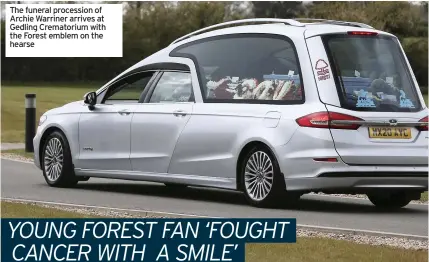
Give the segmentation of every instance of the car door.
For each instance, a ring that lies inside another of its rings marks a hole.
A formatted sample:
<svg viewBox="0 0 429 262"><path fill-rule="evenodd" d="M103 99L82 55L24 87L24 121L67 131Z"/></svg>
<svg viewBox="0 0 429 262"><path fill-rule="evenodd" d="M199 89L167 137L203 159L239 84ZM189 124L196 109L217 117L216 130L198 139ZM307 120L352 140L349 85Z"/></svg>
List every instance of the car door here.
<svg viewBox="0 0 429 262"><path fill-rule="evenodd" d="M145 102L139 105L135 109L131 125L131 153L130 157L133 170L148 173L167 173L171 158L175 148L176 143L183 129L191 116L194 102L190 73L185 71L166 71L160 73L156 83L146 97Z"/></svg>
<svg viewBox="0 0 429 262"><path fill-rule="evenodd" d="M154 73L152 72L141 72L135 73L118 80L98 95L97 100L99 103L92 108L86 107L81 116L79 122L79 157L75 167L83 169L106 170L131 170L130 156L131 144L131 121L136 107L139 101Z"/></svg>

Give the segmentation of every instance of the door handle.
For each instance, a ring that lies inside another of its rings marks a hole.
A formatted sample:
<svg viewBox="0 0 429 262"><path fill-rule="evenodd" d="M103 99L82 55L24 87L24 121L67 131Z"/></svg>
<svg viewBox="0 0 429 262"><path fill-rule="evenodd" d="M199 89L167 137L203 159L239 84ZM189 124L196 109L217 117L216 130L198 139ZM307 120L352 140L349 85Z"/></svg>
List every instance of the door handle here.
<svg viewBox="0 0 429 262"><path fill-rule="evenodd" d="M132 112L130 112L126 109L118 111L119 114L122 115L128 115Z"/></svg>
<svg viewBox="0 0 429 262"><path fill-rule="evenodd" d="M177 117L182 117L187 115L187 113L185 111L181 110L177 110L173 112L173 115Z"/></svg>

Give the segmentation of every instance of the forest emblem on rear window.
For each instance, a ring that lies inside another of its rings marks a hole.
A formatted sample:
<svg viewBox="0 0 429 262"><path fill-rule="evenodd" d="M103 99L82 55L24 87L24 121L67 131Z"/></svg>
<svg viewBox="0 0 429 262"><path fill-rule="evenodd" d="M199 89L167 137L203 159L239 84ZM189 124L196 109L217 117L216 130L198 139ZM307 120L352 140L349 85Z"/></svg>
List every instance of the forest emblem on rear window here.
<svg viewBox="0 0 429 262"><path fill-rule="evenodd" d="M330 73L328 68L328 64L322 59L319 59L316 63L315 69L317 70L317 74L318 78L319 81L326 80L330 78Z"/></svg>

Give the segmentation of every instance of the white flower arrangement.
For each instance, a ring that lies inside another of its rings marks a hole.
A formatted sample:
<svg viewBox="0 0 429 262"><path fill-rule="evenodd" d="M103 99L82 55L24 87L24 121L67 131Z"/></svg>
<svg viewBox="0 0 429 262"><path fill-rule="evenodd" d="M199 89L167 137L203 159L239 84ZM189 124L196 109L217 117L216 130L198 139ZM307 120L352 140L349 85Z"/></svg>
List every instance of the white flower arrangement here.
<svg viewBox="0 0 429 262"><path fill-rule="evenodd" d="M274 95L273 100L282 100L288 92L290 89L292 85L292 81L287 81L282 83L278 86L276 91L277 91Z"/></svg>

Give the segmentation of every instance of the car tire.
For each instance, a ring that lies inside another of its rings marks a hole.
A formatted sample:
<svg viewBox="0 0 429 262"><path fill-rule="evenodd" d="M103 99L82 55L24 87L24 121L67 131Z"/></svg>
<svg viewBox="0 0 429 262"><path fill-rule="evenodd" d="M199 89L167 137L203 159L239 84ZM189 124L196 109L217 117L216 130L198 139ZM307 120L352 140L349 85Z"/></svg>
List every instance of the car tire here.
<svg viewBox="0 0 429 262"><path fill-rule="evenodd" d="M398 209L404 207L410 203L414 198L409 194L406 193L408 192L384 192L386 193L371 194L367 194L367 195L369 199L376 207L386 209Z"/></svg>
<svg viewBox="0 0 429 262"><path fill-rule="evenodd" d="M67 140L63 133L58 131L54 131L47 137L43 146L42 154L41 159L41 165L43 173L45 180L49 186L56 187L73 187L78 183L79 179L75 175L71 155L70 148Z"/></svg>
<svg viewBox="0 0 429 262"><path fill-rule="evenodd" d="M256 146L247 152L240 164L241 187L244 193L246 199L249 204L256 207L274 207L283 204L287 201L295 202L296 198L288 198L286 192L286 187L284 179L277 161L269 149L261 146Z"/></svg>

